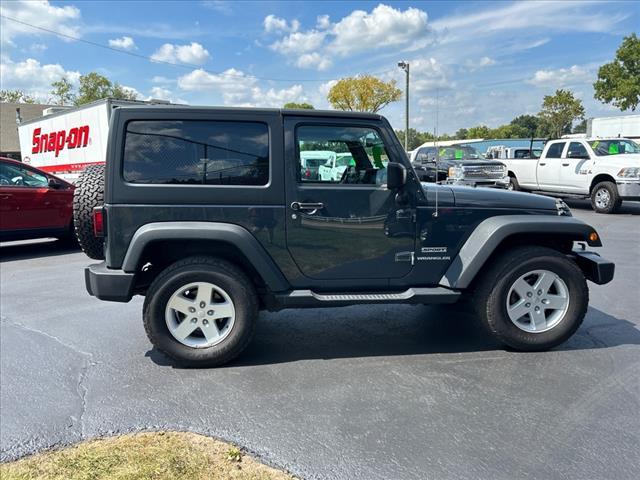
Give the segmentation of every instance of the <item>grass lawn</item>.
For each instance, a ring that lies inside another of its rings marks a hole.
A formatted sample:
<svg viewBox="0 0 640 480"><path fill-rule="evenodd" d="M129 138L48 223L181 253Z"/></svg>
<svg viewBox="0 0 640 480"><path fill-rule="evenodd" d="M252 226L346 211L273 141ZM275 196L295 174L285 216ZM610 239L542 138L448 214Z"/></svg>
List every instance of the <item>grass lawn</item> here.
<svg viewBox="0 0 640 480"><path fill-rule="evenodd" d="M28 479L57 480L99 480L103 479L128 480L198 480L202 479L263 480L293 480L293 476L262 464L241 452L237 447L211 438L191 433L169 432L148 432L91 441L60 450L50 451L0 465L0 479L5 480L24 480Z"/></svg>

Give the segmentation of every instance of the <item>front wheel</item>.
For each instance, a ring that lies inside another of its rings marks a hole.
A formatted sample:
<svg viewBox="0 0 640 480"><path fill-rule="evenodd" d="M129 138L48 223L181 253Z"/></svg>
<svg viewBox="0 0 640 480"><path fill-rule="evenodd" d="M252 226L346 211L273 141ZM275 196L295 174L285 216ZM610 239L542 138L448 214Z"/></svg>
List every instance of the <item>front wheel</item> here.
<svg viewBox="0 0 640 480"><path fill-rule="evenodd" d="M517 350L526 351L537 351L549 349L562 343L572 336L582 323L588 307L588 290L585 277L579 267L564 255L552 249L531 246L515 249L502 255L482 278L475 294L476 309L483 325L501 342Z"/></svg>
<svg viewBox="0 0 640 480"><path fill-rule="evenodd" d="M507 190L514 191L519 191L520 187L516 177L510 175L509 178L509 183L507 186Z"/></svg>
<svg viewBox="0 0 640 480"><path fill-rule="evenodd" d="M258 314L257 294L250 279L234 265L225 261L208 257L192 257L177 262L166 269L153 281L146 295L143 311L145 329L150 340L154 346L180 363L187 366L217 366L230 361L242 352L251 339Z"/></svg>
<svg viewBox="0 0 640 480"><path fill-rule="evenodd" d="M606 214L613 213L618 210L622 203L622 201L620 197L615 183L608 181L597 183L597 185L593 188L591 195L591 202L593 210L598 213L604 213Z"/></svg>

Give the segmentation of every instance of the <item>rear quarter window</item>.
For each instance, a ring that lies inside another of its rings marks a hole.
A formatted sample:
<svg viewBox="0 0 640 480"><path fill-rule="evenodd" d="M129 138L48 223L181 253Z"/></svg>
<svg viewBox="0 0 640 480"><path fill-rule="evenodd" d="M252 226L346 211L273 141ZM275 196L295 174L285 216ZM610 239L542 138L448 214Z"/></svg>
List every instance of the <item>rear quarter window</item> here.
<svg viewBox="0 0 640 480"><path fill-rule="evenodd" d="M269 138L268 127L265 123L233 121L167 120L151 120L139 121L135 120L127 123L126 127L123 160L123 179L130 183L153 184L208 185L250 185L261 186L269 183Z"/></svg>

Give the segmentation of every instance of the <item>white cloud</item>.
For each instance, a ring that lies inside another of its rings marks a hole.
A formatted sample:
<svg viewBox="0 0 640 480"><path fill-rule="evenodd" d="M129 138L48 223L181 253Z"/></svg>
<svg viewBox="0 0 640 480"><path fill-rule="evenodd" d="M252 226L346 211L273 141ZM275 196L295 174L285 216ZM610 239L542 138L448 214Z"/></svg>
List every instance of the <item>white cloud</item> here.
<svg viewBox="0 0 640 480"><path fill-rule="evenodd" d="M41 53L47 50L48 46L46 44L42 43L33 43L29 48L30 51L34 53Z"/></svg>
<svg viewBox="0 0 640 480"><path fill-rule="evenodd" d="M327 57L323 56L316 52L310 53L302 54L296 61L296 65L301 68L310 69L315 69L321 71L327 70L332 64L331 60Z"/></svg>
<svg viewBox="0 0 640 480"><path fill-rule="evenodd" d="M526 82L536 86L562 87L569 85L591 82L595 80L595 73L594 69L584 66L574 65L568 68L564 68L544 70L537 70L532 78Z"/></svg>
<svg viewBox="0 0 640 480"><path fill-rule="evenodd" d="M464 64L467 68L471 72L484 68L495 65L497 61L487 56L484 56L477 60L468 59Z"/></svg>
<svg viewBox="0 0 640 480"><path fill-rule="evenodd" d="M18 89L36 97L41 101L46 101L50 94L52 83L65 77L73 84L77 86L79 81L80 73L76 71L67 71L59 64L42 64L35 59L29 58L27 60L15 63L8 59L3 59L0 69L0 83L3 89Z"/></svg>
<svg viewBox="0 0 640 480"><path fill-rule="evenodd" d="M380 4L369 13L361 10L356 10L336 23L333 27L332 32L334 36L333 42L328 46L329 50L345 56L350 55L363 50L378 49L386 47L406 45L427 34L427 12L411 7L402 11L386 5Z"/></svg>
<svg viewBox="0 0 640 480"><path fill-rule="evenodd" d="M21 0L19 1L4 1L0 3L0 13L4 16L18 20L25 23L38 25L43 28L56 31L70 36L77 37L81 35L78 23L80 16L80 11L77 7L69 5L59 7L50 4L48 0L40 1L31 1ZM48 35L44 31L32 28L26 25L2 18L0 25L1 32L0 37L2 46L15 46L14 39L19 36L37 36Z"/></svg>
<svg viewBox="0 0 640 480"><path fill-rule="evenodd" d="M329 15L319 15L316 20L316 27L305 31L299 30L299 25L295 20L290 24L285 19L270 15L264 19L265 31L282 33L281 37L270 45L271 49L290 58L291 63L301 68L315 68L319 70L325 70L331 66L330 58L337 56L345 57L354 55L362 51L370 51L393 47L400 48L413 44L417 39L426 36L429 32L427 26L427 12L411 7L403 11L381 3L369 12L362 10L355 10L335 23L331 23Z"/></svg>
<svg viewBox="0 0 640 480"><path fill-rule="evenodd" d="M443 41L449 41L468 39L473 42L479 37L491 36L497 33L507 31L532 32L571 31L609 33L617 24L627 18L629 14L613 13L605 6L603 11L595 11L593 2L581 0L569 2L546 1L540 2L525 1L506 4L499 4L497 8L493 7L480 10L470 9L468 14L458 12L454 15L443 17L432 22L431 26L443 35Z"/></svg>
<svg viewBox="0 0 640 480"><path fill-rule="evenodd" d="M326 29L330 28L331 24L329 15L324 14L326 15L321 15L317 16L317 20L316 27L319 29Z"/></svg>
<svg viewBox="0 0 640 480"><path fill-rule="evenodd" d="M233 12L233 10L230 2L222 0L206 0L202 2L204 6L224 15L231 15Z"/></svg>
<svg viewBox="0 0 640 480"><path fill-rule="evenodd" d="M270 46L271 49L285 55L294 54L301 54L310 52L318 49L322 46L327 33L323 31L312 30L307 32L295 32L282 38L281 40L277 41Z"/></svg>
<svg viewBox="0 0 640 480"><path fill-rule="evenodd" d="M269 33L278 32L295 32L300 28L300 24L298 20L294 19L290 24L284 19L271 14L264 18L263 24L265 32Z"/></svg>
<svg viewBox="0 0 640 480"><path fill-rule="evenodd" d="M293 101L298 102L309 101L301 85L293 85L287 88L278 89L272 88L265 89L259 85L257 79L237 69L231 68L219 74L210 73L202 69L198 69L178 78L178 87L187 92L202 92L203 94L220 95L225 105L238 106L271 107L281 107L285 103Z"/></svg>
<svg viewBox="0 0 640 480"><path fill-rule="evenodd" d="M188 45L176 45L168 43L161 46L151 57L152 60L173 63L184 63L198 65L203 65L210 57L209 52L200 44L196 42L192 42Z"/></svg>
<svg viewBox="0 0 640 480"><path fill-rule="evenodd" d="M151 98L156 99L169 100L172 95L172 94L171 90L161 87L158 86L154 87L150 90Z"/></svg>
<svg viewBox="0 0 640 480"><path fill-rule="evenodd" d="M110 39L108 42L110 47L117 48L123 50L136 50L137 46L131 36L124 36L123 37L114 39Z"/></svg>

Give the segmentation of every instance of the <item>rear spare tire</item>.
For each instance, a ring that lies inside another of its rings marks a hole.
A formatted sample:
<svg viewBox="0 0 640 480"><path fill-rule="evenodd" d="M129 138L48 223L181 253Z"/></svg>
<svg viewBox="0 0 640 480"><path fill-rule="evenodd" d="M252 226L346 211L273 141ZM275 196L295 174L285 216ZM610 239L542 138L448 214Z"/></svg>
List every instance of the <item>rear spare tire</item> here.
<svg viewBox="0 0 640 480"><path fill-rule="evenodd" d="M95 164L87 167L81 174L76 184L73 202L73 213L76 237L81 248L90 258L98 260L104 259L104 250L103 239L95 236L93 226L93 211L94 207L103 205L104 199L104 184L105 164Z"/></svg>

